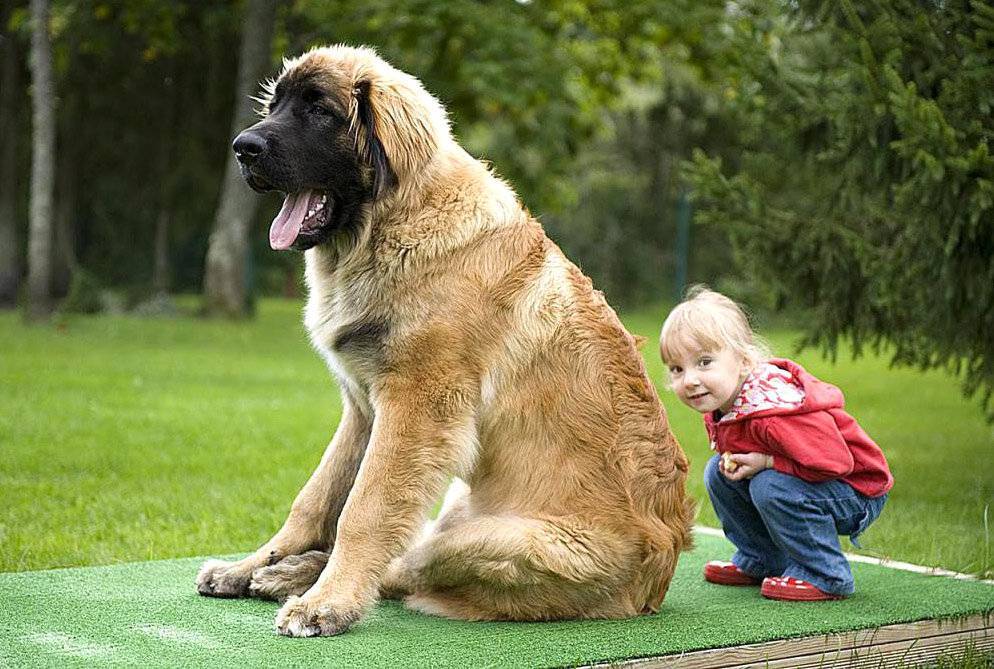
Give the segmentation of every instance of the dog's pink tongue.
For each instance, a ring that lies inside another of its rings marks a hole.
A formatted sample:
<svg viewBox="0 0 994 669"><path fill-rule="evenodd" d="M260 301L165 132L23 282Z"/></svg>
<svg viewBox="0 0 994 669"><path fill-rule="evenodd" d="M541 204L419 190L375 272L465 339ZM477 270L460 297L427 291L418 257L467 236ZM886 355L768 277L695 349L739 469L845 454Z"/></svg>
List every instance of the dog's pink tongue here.
<svg viewBox="0 0 994 669"><path fill-rule="evenodd" d="M305 190L294 194L288 194L280 211L272 222L269 235L271 246L274 250L286 250L290 248L299 234L308 206L311 195L311 190Z"/></svg>

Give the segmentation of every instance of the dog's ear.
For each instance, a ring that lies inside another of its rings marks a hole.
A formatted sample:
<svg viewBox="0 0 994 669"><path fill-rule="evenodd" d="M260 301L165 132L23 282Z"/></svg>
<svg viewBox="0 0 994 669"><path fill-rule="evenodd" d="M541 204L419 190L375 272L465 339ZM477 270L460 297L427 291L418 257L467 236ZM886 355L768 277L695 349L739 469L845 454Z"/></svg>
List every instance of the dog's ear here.
<svg viewBox="0 0 994 669"><path fill-rule="evenodd" d="M374 198L378 199L397 184L397 177L391 166L382 142L377 133L377 122L370 96L370 81L364 80L355 84L354 93L356 100L356 110L358 121L361 126L360 133L364 135L364 140L358 139L358 146L361 159L373 169L374 177L373 190Z"/></svg>

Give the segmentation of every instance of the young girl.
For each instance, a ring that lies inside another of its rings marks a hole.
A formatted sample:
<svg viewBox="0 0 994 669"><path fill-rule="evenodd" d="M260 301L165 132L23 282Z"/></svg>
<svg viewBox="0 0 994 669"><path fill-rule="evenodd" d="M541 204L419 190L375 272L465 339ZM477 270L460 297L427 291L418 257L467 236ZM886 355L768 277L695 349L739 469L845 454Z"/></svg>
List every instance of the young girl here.
<svg viewBox="0 0 994 669"><path fill-rule="evenodd" d="M855 591L852 574L837 535L849 535L856 546L856 539L879 514L894 482L881 450L843 408L843 395L838 388L817 379L791 360L771 358L765 345L755 337L742 310L731 299L703 287L694 287L686 299L671 312L662 327L660 342L661 359L668 365L672 387L681 401L703 414L712 449L718 453L706 464L705 485L725 534L737 549L730 562L710 561L705 566L704 579L724 585L761 585L761 595L772 599L802 601L841 599Z"/></svg>

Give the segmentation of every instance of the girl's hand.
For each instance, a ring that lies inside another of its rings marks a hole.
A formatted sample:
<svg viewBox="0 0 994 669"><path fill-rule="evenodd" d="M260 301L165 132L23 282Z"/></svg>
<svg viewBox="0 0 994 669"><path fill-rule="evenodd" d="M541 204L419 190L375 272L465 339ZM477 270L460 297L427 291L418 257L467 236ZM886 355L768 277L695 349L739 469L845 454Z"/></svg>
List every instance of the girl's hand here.
<svg viewBox="0 0 994 669"><path fill-rule="evenodd" d="M773 467L772 456L760 453L743 453L727 454L725 457L736 465L734 471L730 471L725 465L723 459L721 469L723 474L730 480L734 481L738 481L752 478L762 470Z"/></svg>

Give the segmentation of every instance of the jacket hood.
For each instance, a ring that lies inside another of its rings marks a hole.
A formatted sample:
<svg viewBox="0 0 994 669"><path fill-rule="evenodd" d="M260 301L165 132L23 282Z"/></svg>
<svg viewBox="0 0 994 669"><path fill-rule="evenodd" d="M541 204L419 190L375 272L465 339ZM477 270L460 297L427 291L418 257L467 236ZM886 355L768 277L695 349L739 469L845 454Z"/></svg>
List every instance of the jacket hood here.
<svg viewBox="0 0 994 669"><path fill-rule="evenodd" d="M818 379L809 373L800 365L790 360L784 359L770 359L770 363L787 371L799 382L805 393L805 399L801 406L789 413L803 413L814 411L844 408L844 397L842 392L838 387Z"/></svg>
<svg viewBox="0 0 994 669"><path fill-rule="evenodd" d="M794 415L818 411L844 408L844 396L840 389L833 385L820 380L809 373L800 365L788 359L775 358L765 361L769 364L788 372L792 378L792 382L803 390L804 397L800 405L769 408L739 415L726 417L725 423L742 421L762 417L776 415ZM711 414L706 417L707 422L718 423L718 417Z"/></svg>

